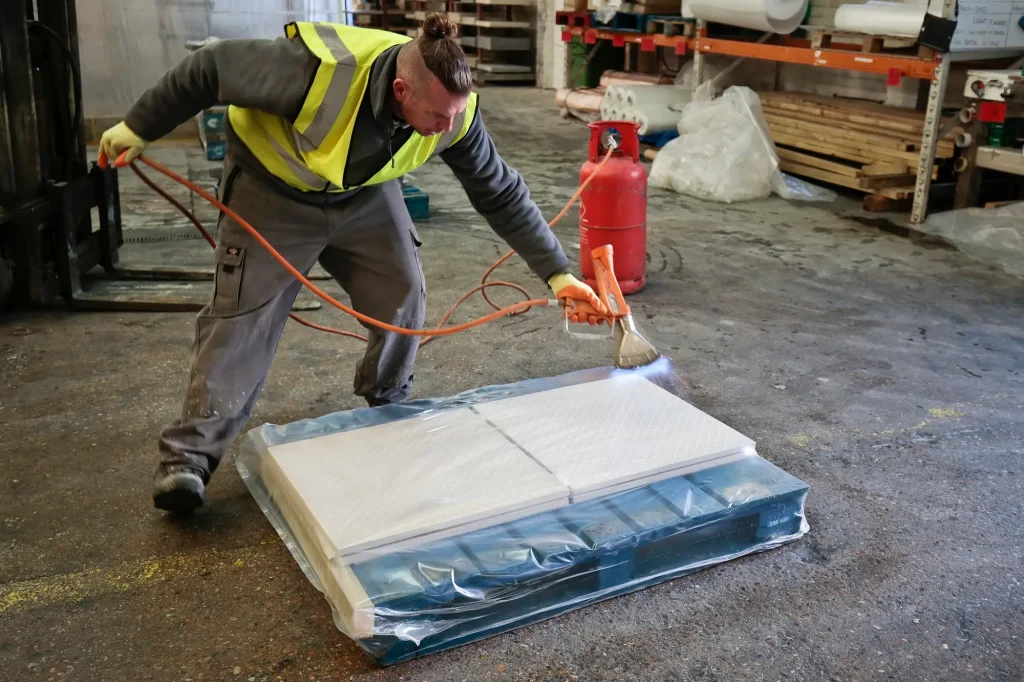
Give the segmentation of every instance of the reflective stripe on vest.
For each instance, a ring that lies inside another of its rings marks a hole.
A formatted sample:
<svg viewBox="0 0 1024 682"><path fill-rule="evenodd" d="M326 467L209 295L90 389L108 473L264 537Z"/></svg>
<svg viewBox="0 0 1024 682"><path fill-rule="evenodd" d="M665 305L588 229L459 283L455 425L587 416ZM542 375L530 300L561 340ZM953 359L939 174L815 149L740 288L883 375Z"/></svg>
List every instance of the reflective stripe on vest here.
<svg viewBox="0 0 1024 682"><path fill-rule="evenodd" d="M355 57L342 41L336 30L328 25L299 24L297 28L304 42L321 61L306 99L294 125L301 151L310 151L320 146L330 131L349 94L357 66Z"/></svg>
<svg viewBox="0 0 1024 682"><path fill-rule="evenodd" d="M335 24L298 22L286 26L288 39L300 39L320 61L305 100L294 122L259 111L231 106L228 112L230 122L237 135L270 172L288 184L304 191L343 191L351 189L343 184L351 139L359 106L368 89L370 68L374 60L388 48L408 42L410 38L390 32ZM471 93L465 110L454 118L451 132L425 137L414 132L387 163L364 184L376 184L400 177L414 170L464 137L476 116L477 93Z"/></svg>

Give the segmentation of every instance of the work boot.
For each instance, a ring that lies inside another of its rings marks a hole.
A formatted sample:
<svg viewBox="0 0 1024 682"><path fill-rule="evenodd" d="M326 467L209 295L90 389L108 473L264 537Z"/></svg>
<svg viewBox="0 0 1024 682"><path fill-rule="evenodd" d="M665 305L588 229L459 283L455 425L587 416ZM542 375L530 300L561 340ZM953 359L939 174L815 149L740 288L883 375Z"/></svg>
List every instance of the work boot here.
<svg viewBox="0 0 1024 682"><path fill-rule="evenodd" d="M155 479L153 493L153 500L156 508L171 512L186 514L203 505L205 496L205 488L208 478L207 474L198 467L190 464L166 464L160 466Z"/></svg>

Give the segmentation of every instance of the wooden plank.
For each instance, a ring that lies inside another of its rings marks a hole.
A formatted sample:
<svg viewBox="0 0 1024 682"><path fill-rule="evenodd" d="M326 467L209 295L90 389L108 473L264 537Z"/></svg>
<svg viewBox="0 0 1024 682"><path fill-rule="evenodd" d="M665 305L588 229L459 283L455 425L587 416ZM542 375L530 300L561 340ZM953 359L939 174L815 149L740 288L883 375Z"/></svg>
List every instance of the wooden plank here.
<svg viewBox="0 0 1024 682"><path fill-rule="evenodd" d="M875 135L849 130L843 130L828 124L811 122L765 113L764 116L770 125L775 124L798 130L804 130L828 135L832 139L840 138L851 141L855 141L861 144L878 145L885 149L890 149L898 151L906 151L914 145L899 138L880 135Z"/></svg>
<svg viewBox="0 0 1024 682"><path fill-rule="evenodd" d="M906 163L910 169L917 169L919 162L919 158L915 152L907 152L868 146L855 142L843 140L837 140L821 134L781 127L770 123L769 128L774 140L781 135L790 140L797 140L798 142L788 142L778 138L781 143L863 163L884 162ZM807 146L808 143L833 151L823 151ZM858 156L867 160L862 161ZM933 167L934 172L938 167Z"/></svg>
<svg viewBox="0 0 1024 682"><path fill-rule="evenodd" d="M774 92L765 94L787 100L804 102L843 110L854 109L869 113L877 118L887 118L897 122L908 121L923 123L924 113L916 110L885 105L872 101L850 98L829 96L798 92Z"/></svg>
<svg viewBox="0 0 1024 682"><path fill-rule="evenodd" d="M817 168L841 175L852 177L859 177L859 168L816 157L811 155L777 146L776 150L778 155L781 159Z"/></svg>
<svg viewBox="0 0 1024 682"><path fill-rule="evenodd" d="M826 143L808 139L804 137L782 133L775 130L770 130L775 145L781 144L838 158L865 164L869 164L878 161L875 157L869 156L851 148L830 146Z"/></svg>
<svg viewBox="0 0 1024 682"><path fill-rule="evenodd" d="M870 176L860 178L860 185L862 189L878 190L892 188L904 187L915 182L916 178L916 174L898 173L900 174Z"/></svg>
<svg viewBox="0 0 1024 682"><path fill-rule="evenodd" d="M869 115L848 115L843 112L820 107L806 107L783 102L769 101L762 102L762 108L765 112L820 123L824 119L840 122L847 128L872 134L880 134L907 140L913 144L919 144L923 133L923 125L901 124L893 125L881 119L876 119ZM939 143L951 150L956 137L963 129L956 125Z"/></svg>
<svg viewBox="0 0 1024 682"><path fill-rule="evenodd" d="M875 123L856 123L849 121L842 121L842 131L851 130L873 135L881 135L905 141L909 144L919 144L921 135L902 131L894 131L880 127ZM766 115L770 114L776 116L809 122L831 127L835 124L823 123L823 116L803 111L796 111L775 106L771 103L762 103L762 109Z"/></svg>
<svg viewBox="0 0 1024 682"><path fill-rule="evenodd" d="M918 159L888 159L881 161L869 155L879 150L861 150L853 148L841 147L827 143L808 140L804 137L785 135L773 130L771 134L776 145L780 144L859 163L867 164L860 171L873 165L876 171L886 167L896 172L916 173ZM932 180L938 179L938 166L932 168ZM902 152L894 153L907 154Z"/></svg>
<svg viewBox="0 0 1024 682"><path fill-rule="evenodd" d="M919 138L923 132L923 122L909 122L901 121L897 122L873 116L867 113L859 113L855 110L847 111L819 105L794 101L770 99L762 97L762 106L792 112L833 120L861 125L873 125L879 128L913 136Z"/></svg>
<svg viewBox="0 0 1024 682"><path fill-rule="evenodd" d="M858 179L830 172L798 163L784 160L780 162L780 169L789 173L827 182L852 189L861 190Z"/></svg>
<svg viewBox="0 0 1024 682"><path fill-rule="evenodd" d="M887 188L875 192L889 198L899 200L912 198L915 191L915 186L905 186L907 187L893 188Z"/></svg>
<svg viewBox="0 0 1024 682"><path fill-rule="evenodd" d="M765 109L764 113L765 119L770 123L776 123L803 130L825 132L829 133L832 137L855 142L861 145L867 144L872 146L879 145L886 149L894 149L900 151L911 151L919 147L921 140L881 133L863 132L848 124L838 128L834 125L820 122L820 118L816 120L806 117L772 113L770 109ZM940 142L936 148L936 158L949 158L953 156L954 147L952 142Z"/></svg>
<svg viewBox="0 0 1024 682"><path fill-rule="evenodd" d="M905 160L916 165L919 157L917 153L884 148L877 146L865 145L856 141L842 140L837 140L835 135L831 134L794 128L783 124L768 122L769 128L774 138L776 131L787 136L798 138L806 137L837 149L848 149L865 156L879 160Z"/></svg>
<svg viewBox="0 0 1024 682"><path fill-rule="evenodd" d="M880 105L869 102L834 98L828 103L815 102L809 103L796 98L788 97L788 93L769 93L762 93L762 105L789 111L793 111L818 118L825 118L863 125L883 128L887 131L899 131L919 145L923 130L923 113ZM949 152L948 156L952 156L952 146L954 138L963 130L955 126L940 143L944 152ZM901 112L895 116L892 112ZM948 117L943 123L948 122Z"/></svg>
<svg viewBox="0 0 1024 682"><path fill-rule="evenodd" d="M882 34L866 33L839 29L823 25L806 25L801 27L812 36L830 37L839 44L850 44L859 45L866 39L875 39L894 42L898 45L888 49L901 49L913 46L917 41L913 37Z"/></svg>
<svg viewBox="0 0 1024 682"><path fill-rule="evenodd" d="M1008 148L1001 148L986 146L979 146L977 150L976 163L979 168L989 169L1019 175L1024 175L1024 151Z"/></svg>
<svg viewBox="0 0 1024 682"><path fill-rule="evenodd" d="M890 175L902 173L906 173L910 167L908 163L898 162L875 162L865 166L861 170L861 176L865 176L869 177L883 175Z"/></svg>

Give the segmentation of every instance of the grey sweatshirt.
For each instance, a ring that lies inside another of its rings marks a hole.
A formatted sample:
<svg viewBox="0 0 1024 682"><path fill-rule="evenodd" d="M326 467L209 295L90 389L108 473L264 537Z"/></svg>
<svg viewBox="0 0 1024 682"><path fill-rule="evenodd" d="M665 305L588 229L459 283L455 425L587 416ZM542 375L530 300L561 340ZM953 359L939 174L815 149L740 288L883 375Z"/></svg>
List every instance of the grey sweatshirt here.
<svg viewBox="0 0 1024 682"><path fill-rule="evenodd" d="M219 103L254 109L295 121L320 61L300 40L279 39L221 40L197 50L169 71L130 108L124 122L145 140L155 141L204 109ZM472 205L542 280L568 270L569 262L520 175L503 161L485 128L479 106L466 136L439 155L463 185ZM412 130L392 114L393 83L397 63L398 47L383 52L372 65L368 87L357 115L344 181L346 186L359 186L382 168L411 136ZM352 193L300 192L269 173L228 125L228 153L238 166L294 200L322 205L345 201Z"/></svg>

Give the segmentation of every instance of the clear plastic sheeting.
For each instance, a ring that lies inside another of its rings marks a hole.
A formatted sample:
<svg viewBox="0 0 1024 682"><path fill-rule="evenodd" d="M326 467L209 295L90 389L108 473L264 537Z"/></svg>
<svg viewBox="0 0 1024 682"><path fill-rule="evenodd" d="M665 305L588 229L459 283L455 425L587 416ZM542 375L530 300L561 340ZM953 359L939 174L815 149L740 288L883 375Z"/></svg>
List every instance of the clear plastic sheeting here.
<svg viewBox="0 0 1024 682"><path fill-rule="evenodd" d="M932 214L922 224L913 226L922 232L939 237L949 242L968 255L980 261L1000 268L1006 272L1019 277L1024 277L1024 201L995 208L970 208Z"/></svg>
<svg viewBox="0 0 1024 682"><path fill-rule="evenodd" d="M756 455L753 441L683 400L685 388L665 358L647 367L632 371L604 368L474 390L451 397L342 412L281 426L263 425L249 433L236 464L246 484L312 584L323 593L332 607L335 625L380 664L386 665L467 643L797 539L809 530L803 511L808 486Z"/></svg>
<svg viewBox="0 0 1024 682"><path fill-rule="evenodd" d="M730 86L719 98L694 100L685 106L678 127L680 135L660 149L653 163L649 177L650 184L702 199L729 203L767 197L773 192L787 199L828 201L836 199L835 193L783 175L779 168L779 159L765 121L758 96L752 89L741 86Z"/></svg>
<svg viewBox="0 0 1024 682"><path fill-rule="evenodd" d="M122 117L138 97L157 82L164 73L189 54L187 44L213 37L226 38L278 38L284 35L284 25L292 21L346 21L336 0L216 0L155 0L151 3L132 0L79 0L76 5L79 33L85 117Z"/></svg>

